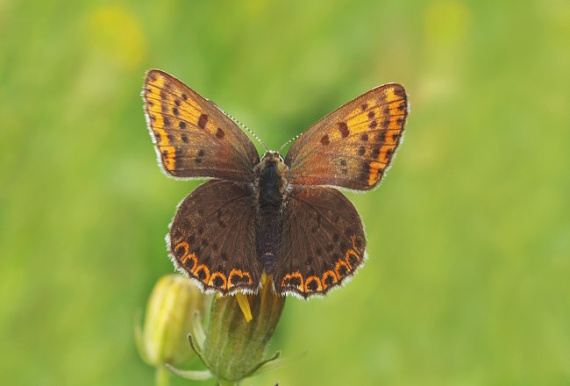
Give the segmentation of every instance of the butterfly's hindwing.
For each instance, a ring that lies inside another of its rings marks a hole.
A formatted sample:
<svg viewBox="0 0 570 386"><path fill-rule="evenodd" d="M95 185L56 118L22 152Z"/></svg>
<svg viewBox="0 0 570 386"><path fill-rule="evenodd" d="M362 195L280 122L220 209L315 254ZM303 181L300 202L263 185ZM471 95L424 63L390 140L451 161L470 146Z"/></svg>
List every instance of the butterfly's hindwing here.
<svg viewBox="0 0 570 386"><path fill-rule="evenodd" d="M273 271L273 277L277 293L293 293L306 298L313 295L322 295L340 284L363 264L366 242L360 217L352 204L344 195L334 188L322 187L299 187L294 189L284 209L282 235L278 250L277 262Z"/></svg>
<svg viewBox="0 0 570 386"><path fill-rule="evenodd" d="M251 191L246 187L241 187L229 181L212 180L205 183L194 190L179 206L170 231L170 251L176 266L190 277L196 280L206 289L216 290L221 293L246 292L256 292L261 279L262 267L256 257L255 234L255 207Z"/></svg>

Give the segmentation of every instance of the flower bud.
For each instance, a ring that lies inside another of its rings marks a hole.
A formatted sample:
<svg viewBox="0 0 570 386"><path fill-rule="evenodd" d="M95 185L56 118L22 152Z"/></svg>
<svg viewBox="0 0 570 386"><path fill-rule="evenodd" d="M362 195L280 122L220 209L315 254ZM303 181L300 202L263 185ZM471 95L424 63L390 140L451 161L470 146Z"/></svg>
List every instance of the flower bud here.
<svg viewBox="0 0 570 386"><path fill-rule="evenodd" d="M144 326L141 333L141 327L136 328L136 339L141 357L149 364L158 367L167 363L172 364L178 364L187 363L193 355L192 351L187 342L187 335L195 330L195 323L200 323L210 297L206 296L188 279L181 275L174 274L164 276L156 283L147 304Z"/></svg>
<svg viewBox="0 0 570 386"><path fill-rule="evenodd" d="M278 353L272 358L268 360L263 360L264 355L270 339L278 322L285 303L285 298L275 294L273 290L271 280L267 279L257 295L247 295L247 300L251 313L252 320L247 321L238 302L238 296L225 296L214 299L211 310L210 322L203 348L198 353L204 363L215 376L223 380L236 381L251 375L264 364L278 357ZM194 349L197 345L193 344Z"/></svg>

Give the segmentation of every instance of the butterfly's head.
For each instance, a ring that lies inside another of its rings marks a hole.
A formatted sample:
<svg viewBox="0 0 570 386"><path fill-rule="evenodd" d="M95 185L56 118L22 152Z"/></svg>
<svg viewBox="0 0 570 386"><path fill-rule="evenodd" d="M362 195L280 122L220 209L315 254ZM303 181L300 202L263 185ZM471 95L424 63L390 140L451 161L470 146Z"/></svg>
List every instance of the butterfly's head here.
<svg viewBox="0 0 570 386"><path fill-rule="evenodd" d="M287 186L288 182L287 181L289 177L290 171L289 167L285 163L283 158L278 151L266 151L262 157L261 160L255 169L257 170L257 175L266 174L275 174L275 178L280 179L283 186Z"/></svg>
<svg viewBox="0 0 570 386"><path fill-rule="evenodd" d="M254 169L255 179L254 185L257 193L259 202L269 202L277 205L281 202L284 196L286 187L288 186L289 168L285 163L279 152L273 151L268 151L262 156L261 160Z"/></svg>
<svg viewBox="0 0 570 386"><path fill-rule="evenodd" d="M267 150L264 154L261 159L261 162L275 162L279 163L280 162L284 162L283 158L278 151Z"/></svg>

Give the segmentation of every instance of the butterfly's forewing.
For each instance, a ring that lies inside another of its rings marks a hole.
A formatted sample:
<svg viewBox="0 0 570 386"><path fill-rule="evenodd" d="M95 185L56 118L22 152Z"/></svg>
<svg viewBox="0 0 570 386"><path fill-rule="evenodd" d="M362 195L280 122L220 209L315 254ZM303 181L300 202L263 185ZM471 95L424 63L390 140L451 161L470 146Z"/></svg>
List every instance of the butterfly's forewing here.
<svg viewBox="0 0 570 386"><path fill-rule="evenodd" d="M371 90L336 110L322 119L310 128L293 143L284 161L293 170L289 182L298 185L331 185L359 190L367 190L376 186L389 166L402 136L408 111L407 98L404 88L398 84L387 84Z"/></svg>
<svg viewBox="0 0 570 386"><path fill-rule="evenodd" d="M352 204L344 195L334 188L305 186L307 187L294 187L283 213L283 231L278 250L277 261L272 273L276 292L280 294L291 293L306 297L318 294L324 294L341 283L358 269L363 262L366 242L360 217Z"/></svg>
<svg viewBox="0 0 570 386"><path fill-rule="evenodd" d="M243 292L255 292L259 286L262 268L256 256L255 237L255 210L253 197L247 186L243 188L229 181L212 180L205 183L194 190L179 206L171 227L169 238L169 248L175 265L201 284L206 289L215 290L222 293Z"/></svg>
<svg viewBox="0 0 570 386"><path fill-rule="evenodd" d="M152 70L147 73L143 93L148 124L158 156L165 171L174 177L212 177L235 181L250 181L253 166L259 162L259 156L252 142L236 124L212 103L172 76L159 70Z"/></svg>

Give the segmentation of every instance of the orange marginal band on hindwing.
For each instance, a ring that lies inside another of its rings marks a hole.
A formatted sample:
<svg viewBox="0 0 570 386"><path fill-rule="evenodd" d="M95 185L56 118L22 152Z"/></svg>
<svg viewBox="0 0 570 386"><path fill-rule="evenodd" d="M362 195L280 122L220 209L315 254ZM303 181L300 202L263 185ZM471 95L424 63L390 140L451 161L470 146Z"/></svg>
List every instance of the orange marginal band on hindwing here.
<svg viewBox="0 0 570 386"><path fill-rule="evenodd" d="M176 266L199 283L205 290L216 290L221 293L246 292L256 292L259 285L263 268L255 256L255 210L251 194L247 189L228 181L212 180L201 185L182 201L172 223L169 238L171 256Z"/></svg>
<svg viewBox="0 0 570 386"><path fill-rule="evenodd" d="M305 298L314 295L324 295L331 289L341 284L347 278L353 275L363 263L366 242L360 217L351 202L338 190L327 187L293 187L289 201L284 210L282 240L279 248L277 261L273 273L277 293L291 293Z"/></svg>

